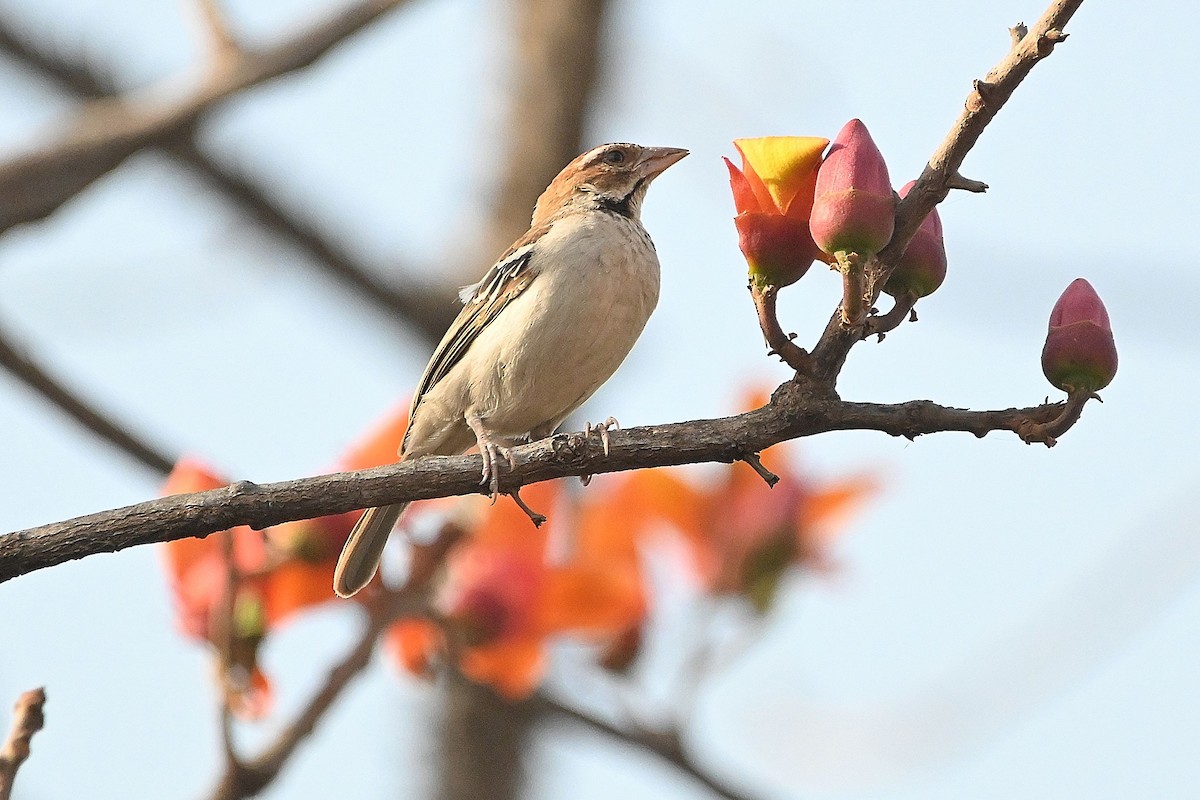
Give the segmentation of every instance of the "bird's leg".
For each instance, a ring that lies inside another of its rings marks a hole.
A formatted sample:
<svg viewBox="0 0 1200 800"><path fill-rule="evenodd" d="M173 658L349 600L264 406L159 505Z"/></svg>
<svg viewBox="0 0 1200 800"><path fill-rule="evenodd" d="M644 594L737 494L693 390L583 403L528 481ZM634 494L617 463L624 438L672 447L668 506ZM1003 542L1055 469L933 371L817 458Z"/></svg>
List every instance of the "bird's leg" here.
<svg viewBox="0 0 1200 800"><path fill-rule="evenodd" d="M521 510L529 517L535 528L539 527L547 521L547 517L535 511L527 505L519 493L519 489L514 489L508 492L508 493Z"/></svg>
<svg viewBox="0 0 1200 800"><path fill-rule="evenodd" d="M620 422L614 417L610 416L604 422L597 424L586 422L584 429L584 439L588 438L594 430L599 434L605 456L609 455L610 449L609 432L611 428L620 430ZM580 475L580 481L583 486L587 486L590 482L592 475Z"/></svg>
<svg viewBox="0 0 1200 800"><path fill-rule="evenodd" d="M483 459L482 484L488 485L492 499L495 500L499 492L498 484L499 480L499 464L501 455L507 461L510 469L515 469L515 461L509 448L502 446L495 442L479 416L475 414L468 414L465 418L466 422L475 435L477 444Z"/></svg>

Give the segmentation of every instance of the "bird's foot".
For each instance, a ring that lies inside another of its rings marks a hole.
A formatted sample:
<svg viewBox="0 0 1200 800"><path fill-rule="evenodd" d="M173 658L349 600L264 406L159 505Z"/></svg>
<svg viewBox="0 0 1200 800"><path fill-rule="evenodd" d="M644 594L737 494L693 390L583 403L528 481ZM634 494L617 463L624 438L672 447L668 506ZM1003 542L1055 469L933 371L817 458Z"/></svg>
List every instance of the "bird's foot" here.
<svg viewBox="0 0 1200 800"><path fill-rule="evenodd" d="M602 423L594 424L589 422L585 423L584 434L585 439L591 436L593 432L597 432L600 437L604 454L608 457L610 450L610 429L621 430L619 421L614 417L610 416ZM580 481L583 486L587 486L591 482L592 475L588 474L579 476Z"/></svg>
<svg viewBox="0 0 1200 800"><path fill-rule="evenodd" d="M510 449L497 443L485 427L481 418L477 416L468 416L466 420L468 425L475 434L477 445L483 460L482 476L481 485L488 486L491 499L495 501L499 493L499 466L502 458L506 461L511 469L515 469L515 460Z"/></svg>
<svg viewBox="0 0 1200 800"><path fill-rule="evenodd" d="M513 500L522 511L528 516L535 527L539 527L547 521L547 517L544 515L535 511L527 505L521 496L518 489L514 489L508 492L508 493Z"/></svg>
<svg viewBox="0 0 1200 800"><path fill-rule="evenodd" d="M584 433L584 437L587 438L594 432L598 433L600 438L605 456L608 456L610 451L610 429L621 430L620 422L614 417L610 416L602 423L594 424L589 422L585 424Z"/></svg>
<svg viewBox="0 0 1200 800"><path fill-rule="evenodd" d="M483 458L483 464L481 485L488 485L491 500L495 501L499 493L499 466L502 458L506 461L510 469L515 469L515 461L510 449L489 441L480 444L480 451Z"/></svg>

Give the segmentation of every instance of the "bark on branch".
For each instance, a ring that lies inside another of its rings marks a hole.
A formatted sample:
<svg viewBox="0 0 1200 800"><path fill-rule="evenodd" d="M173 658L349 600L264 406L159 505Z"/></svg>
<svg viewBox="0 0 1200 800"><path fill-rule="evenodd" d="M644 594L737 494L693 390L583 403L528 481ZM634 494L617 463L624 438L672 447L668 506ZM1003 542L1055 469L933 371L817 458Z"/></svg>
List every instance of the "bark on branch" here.
<svg viewBox="0 0 1200 800"><path fill-rule="evenodd" d="M560 434L513 450L517 468L501 474L501 491L556 478L702 462L732 462L789 439L838 430L873 430L909 438L940 431L960 431L982 436L992 431L1024 431L1058 417L1062 404L992 411L975 411L945 407L926 400L893 405L845 402L819 383L794 381L779 387L768 406L736 416L611 431L608 456L598 436ZM480 492L481 459L476 455L425 458L385 467L260 485L246 481L208 492L168 497L0 536L0 582L66 561L143 544L205 535L239 525L261 528L280 523L397 502Z"/></svg>

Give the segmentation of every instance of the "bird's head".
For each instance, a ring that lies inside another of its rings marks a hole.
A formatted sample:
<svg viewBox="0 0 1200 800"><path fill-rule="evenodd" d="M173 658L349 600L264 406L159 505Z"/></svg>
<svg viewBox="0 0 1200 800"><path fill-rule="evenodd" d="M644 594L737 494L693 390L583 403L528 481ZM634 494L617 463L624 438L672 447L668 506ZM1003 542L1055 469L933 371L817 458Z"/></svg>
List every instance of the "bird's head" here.
<svg viewBox="0 0 1200 800"><path fill-rule="evenodd" d="M546 221L561 213L579 210L606 209L638 221L643 198L650 183L665 170L688 154L686 149L665 147L647 147L626 143L613 143L599 146L580 155L562 170L540 197L535 208L534 222Z"/></svg>

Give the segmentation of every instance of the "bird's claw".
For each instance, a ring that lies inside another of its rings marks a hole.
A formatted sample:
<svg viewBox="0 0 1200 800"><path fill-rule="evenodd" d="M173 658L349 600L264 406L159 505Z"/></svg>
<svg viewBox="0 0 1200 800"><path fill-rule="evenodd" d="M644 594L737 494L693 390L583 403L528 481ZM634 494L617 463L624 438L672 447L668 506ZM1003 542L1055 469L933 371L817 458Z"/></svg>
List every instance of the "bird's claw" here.
<svg viewBox="0 0 1200 800"><path fill-rule="evenodd" d="M489 441L483 444L480 449L483 460L483 464L481 485L488 485L491 500L495 501L499 493L499 466L501 455L508 464L511 471L516 467L515 460L510 449Z"/></svg>
<svg viewBox="0 0 1200 800"><path fill-rule="evenodd" d="M609 416L603 423L594 424L589 422L585 423L584 434L585 438L589 437L593 431L598 432L601 440L603 451L606 457L610 454L610 429L621 430L620 422L614 417Z"/></svg>
<svg viewBox="0 0 1200 800"><path fill-rule="evenodd" d="M621 430L620 422L614 417L610 416L603 423L594 424L586 421L583 433L585 441L593 432L597 432L601 440L603 451L606 457L610 454L610 429ZM579 476L580 483L584 486L588 486L593 476L588 474Z"/></svg>

